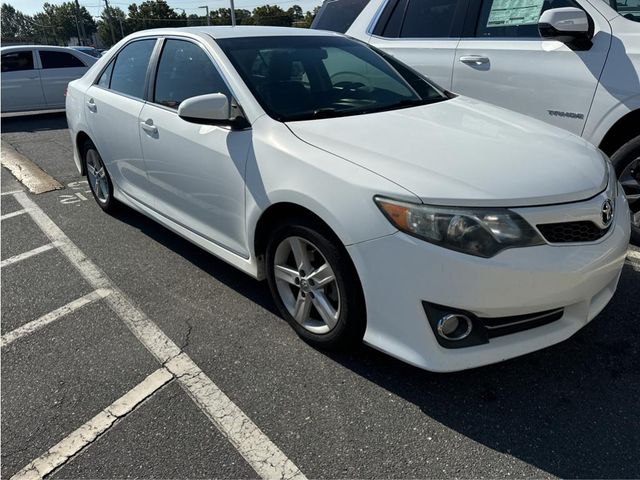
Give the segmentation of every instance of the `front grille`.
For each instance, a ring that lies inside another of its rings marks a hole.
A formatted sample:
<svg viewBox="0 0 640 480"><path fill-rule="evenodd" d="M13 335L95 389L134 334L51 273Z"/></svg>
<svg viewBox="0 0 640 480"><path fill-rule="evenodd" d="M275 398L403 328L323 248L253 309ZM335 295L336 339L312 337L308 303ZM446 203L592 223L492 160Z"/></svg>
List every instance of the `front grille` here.
<svg viewBox="0 0 640 480"><path fill-rule="evenodd" d="M491 318L478 318L486 329L489 338L493 338L522 331L542 326L553 322L562 318L564 312L562 308L518 316Z"/></svg>
<svg viewBox="0 0 640 480"><path fill-rule="evenodd" d="M551 243L567 243L590 242L595 241L603 237L607 233L608 228L603 229L599 228L596 224L590 221L577 221L571 222L544 224L537 225L537 228L546 240Z"/></svg>

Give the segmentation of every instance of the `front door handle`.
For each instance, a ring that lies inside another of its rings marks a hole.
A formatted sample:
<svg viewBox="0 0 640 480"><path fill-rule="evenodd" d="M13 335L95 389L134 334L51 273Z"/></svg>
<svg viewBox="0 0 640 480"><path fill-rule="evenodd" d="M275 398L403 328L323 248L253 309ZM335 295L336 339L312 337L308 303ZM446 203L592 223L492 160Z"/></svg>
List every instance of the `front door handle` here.
<svg viewBox="0 0 640 480"><path fill-rule="evenodd" d="M465 56L461 56L459 60L463 63L470 65L474 65L479 66L479 65L488 64L490 61L488 57L479 55L469 55Z"/></svg>
<svg viewBox="0 0 640 480"><path fill-rule="evenodd" d="M140 121L141 128L147 132L147 133L155 135L158 131L157 127L154 125L152 120L150 119L145 120L147 121L141 122Z"/></svg>
<svg viewBox="0 0 640 480"><path fill-rule="evenodd" d="M93 99L91 99L86 102L87 107L91 112L95 112L97 111L97 107Z"/></svg>

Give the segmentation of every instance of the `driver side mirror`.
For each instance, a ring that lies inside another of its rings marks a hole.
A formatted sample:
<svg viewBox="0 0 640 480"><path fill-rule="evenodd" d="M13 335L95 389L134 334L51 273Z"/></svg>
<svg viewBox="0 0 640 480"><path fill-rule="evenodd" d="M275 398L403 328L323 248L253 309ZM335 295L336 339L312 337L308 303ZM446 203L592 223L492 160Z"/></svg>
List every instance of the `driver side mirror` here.
<svg viewBox="0 0 640 480"><path fill-rule="evenodd" d="M215 125L227 125L233 128L247 128L249 125L246 119L241 115L231 118L231 105L227 96L221 93L212 93L189 98L180 103L178 110L178 116L184 120L193 123ZM239 107L233 109L239 111Z"/></svg>
<svg viewBox="0 0 640 480"><path fill-rule="evenodd" d="M588 50L592 46L590 30L589 19L585 11L574 7L566 7L546 10L539 18L538 27L540 34L543 39L547 39L556 40L566 44L571 48L575 50Z"/></svg>

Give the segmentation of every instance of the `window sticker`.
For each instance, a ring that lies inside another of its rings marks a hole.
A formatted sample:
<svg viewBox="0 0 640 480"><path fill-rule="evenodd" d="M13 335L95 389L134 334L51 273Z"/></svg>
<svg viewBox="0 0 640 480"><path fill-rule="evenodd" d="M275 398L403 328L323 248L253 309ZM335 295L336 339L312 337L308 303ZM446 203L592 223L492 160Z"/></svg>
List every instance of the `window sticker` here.
<svg viewBox="0 0 640 480"><path fill-rule="evenodd" d="M544 2L544 0L494 0L491 9L487 23L487 28L496 27L527 25L538 23Z"/></svg>

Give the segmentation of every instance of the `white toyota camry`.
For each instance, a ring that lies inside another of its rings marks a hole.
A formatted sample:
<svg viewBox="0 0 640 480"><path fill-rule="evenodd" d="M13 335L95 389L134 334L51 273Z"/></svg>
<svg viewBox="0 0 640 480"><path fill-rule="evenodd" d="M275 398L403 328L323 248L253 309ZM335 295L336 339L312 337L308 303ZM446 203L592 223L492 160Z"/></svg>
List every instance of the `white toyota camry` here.
<svg viewBox="0 0 640 480"><path fill-rule="evenodd" d="M575 135L521 115L447 92L389 55L341 35L326 32L266 27L204 27L141 31L122 40L82 78L68 85L67 114L78 169L86 175L99 206L109 212L123 202L254 277L267 280L278 309L302 338L319 347L342 347L361 341L412 364L434 371L453 371L501 361L563 341L584 326L602 310L615 292L630 235L628 206L607 158L597 149Z"/></svg>

